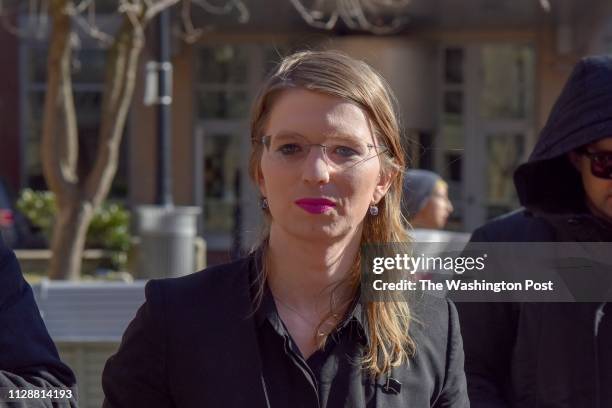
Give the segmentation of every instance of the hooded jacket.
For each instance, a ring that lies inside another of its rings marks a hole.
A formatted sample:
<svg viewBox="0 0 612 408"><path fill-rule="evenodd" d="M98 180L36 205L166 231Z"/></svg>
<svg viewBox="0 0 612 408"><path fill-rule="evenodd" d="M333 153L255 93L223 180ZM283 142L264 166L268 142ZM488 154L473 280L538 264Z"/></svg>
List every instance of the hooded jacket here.
<svg viewBox="0 0 612 408"><path fill-rule="evenodd" d="M585 58L577 64L553 108L527 163L523 164L515 171L514 181L521 204L527 209L540 213L583 212L584 192L579 174L570 163L567 157L567 153L579 147L593 143L603 138L612 137L612 56L598 56Z"/></svg>
<svg viewBox="0 0 612 408"><path fill-rule="evenodd" d="M464 341L468 389L472 407L541 407L602 408L602 373L612 372L612 366L603 366L597 337L602 335L601 328L606 327L606 334L612 317L612 309L601 303L457 303ZM577 64L554 106L529 160L514 172L514 182L521 203L524 208L498 218L477 229L472 236L471 242L550 242L554 241L603 242L612 241L612 225L588 213L580 175L572 166L567 156L570 151L612 135L612 56L587 57Z"/></svg>

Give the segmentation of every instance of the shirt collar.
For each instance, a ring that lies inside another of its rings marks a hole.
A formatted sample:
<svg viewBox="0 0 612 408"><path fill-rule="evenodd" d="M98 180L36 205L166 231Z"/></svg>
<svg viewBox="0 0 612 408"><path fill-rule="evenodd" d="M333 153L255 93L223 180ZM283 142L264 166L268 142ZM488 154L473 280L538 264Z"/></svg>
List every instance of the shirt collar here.
<svg viewBox="0 0 612 408"><path fill-rule="evenodd" d="M256 326L259 328L264 324L266 320L270 321L275 326L276 321L279 319L278 312L271 292L267 283L267 281L264 286L264 290L260 305L259 306L255 313Z"/></svg>
<svg viewBox="0 0 612 408"><path fill-rule="evenodd" d="M357 296L349 308L345 317L331 335L342 333L345 330L349 330L351 334L356 333L361 341L363 341L364 345L369 345L370 340L366 315L365 310L361 301L361 296ZM254 315L256 326L259 329L267 320L271 325L279 334L286 334L286 331L278 313L273 296L267 283L266 282L261 302Z"/></svg>
<svg viewBox="0 0 612 408"><path fill-rule="evenodd" d="M370 341L369 334L369 329L367 317L365 313L366 311L362 301L361 294L360 296L361 291L358 288L358 295L349 308L347 314L338 327L336 331L337 332L344 330L355 330L360 339L363 341L364 345L369 345Z"/></svg>
<svg viewBox="0 0 612 408"><path fill-rule="evenodd" d="M346 316L341 322L334 333L339 333L346 329L355 330L365 346L370 344L368 321L365 313L365 309L362 302L361 289L358 287L357 296L349 308ZM261 301L254 313L255 324L258 330L268 320L278 333L287 333L278 313L270 288L266 282L264 285L264 289ZM261 251L257 251L251 255L250 267L252 294L256 293L257 289L257 278L260 272L261 264Z"/></svg>

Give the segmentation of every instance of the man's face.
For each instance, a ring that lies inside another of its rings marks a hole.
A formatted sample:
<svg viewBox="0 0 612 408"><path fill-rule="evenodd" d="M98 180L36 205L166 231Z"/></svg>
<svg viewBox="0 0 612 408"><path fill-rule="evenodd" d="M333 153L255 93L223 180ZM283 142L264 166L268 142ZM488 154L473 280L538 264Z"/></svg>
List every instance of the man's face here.
<svg viewBox="0 0 612 408"><path fill-rule="evenodd" d="M594 159L587 154L581 154L572 152L569 157L576 168L580 173L586 195L587 205L593 214L612 223L612 179L597 177L591 173L591 161ZM612 153L612 137L608 137L586 146L587 153L608 152Z"/></svg>

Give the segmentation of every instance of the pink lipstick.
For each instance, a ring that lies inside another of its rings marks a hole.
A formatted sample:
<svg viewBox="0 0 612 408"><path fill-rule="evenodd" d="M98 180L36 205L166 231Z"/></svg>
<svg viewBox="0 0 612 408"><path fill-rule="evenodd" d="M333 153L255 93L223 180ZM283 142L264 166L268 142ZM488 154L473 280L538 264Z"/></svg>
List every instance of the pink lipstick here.
<svg viewBox="0 0 612 408"><path fill-rule="evenodd" d="M336 204L330 200L319 198L303 198L295 201L297 205L306 211L312 214L321 214L336 206Z"/></svg>

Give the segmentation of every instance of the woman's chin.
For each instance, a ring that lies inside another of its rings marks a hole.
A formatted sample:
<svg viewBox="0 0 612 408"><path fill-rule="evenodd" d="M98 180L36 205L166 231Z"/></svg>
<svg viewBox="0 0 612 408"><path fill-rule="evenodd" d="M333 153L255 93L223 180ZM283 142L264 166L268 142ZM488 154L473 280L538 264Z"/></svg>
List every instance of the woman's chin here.
<svg viewBox="0 0 612 408"><path fill-rule="evenodd" d="M286 229L290 234L303 239L322 241L333 241L345 236L352 231L344 225L336 223L325 223L312 222L308 223L299 223L302 225L295 224Z"/></svg>

